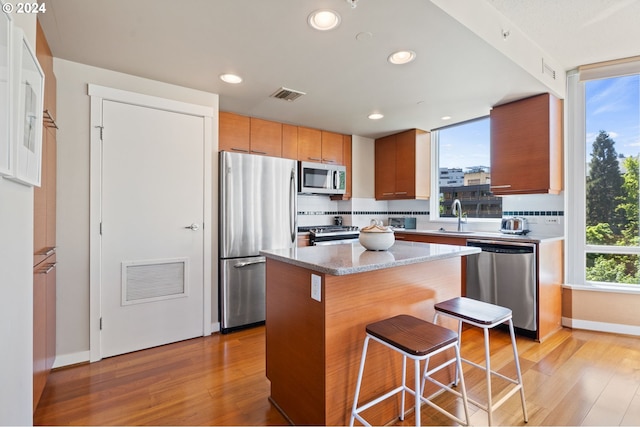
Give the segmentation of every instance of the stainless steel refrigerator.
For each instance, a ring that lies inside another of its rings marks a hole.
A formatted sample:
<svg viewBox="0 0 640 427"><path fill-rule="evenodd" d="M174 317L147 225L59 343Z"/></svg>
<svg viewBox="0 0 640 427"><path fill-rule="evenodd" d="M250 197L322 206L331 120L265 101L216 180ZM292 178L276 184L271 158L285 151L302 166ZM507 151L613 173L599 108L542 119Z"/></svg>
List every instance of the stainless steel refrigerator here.
<svg viewBox="0 0 640 427"><path fill-rule="evenodd" d="M224 151L220 153L219 206L219 256L220 312L221 332L226 333L238 329L263 323L265 319L265 258L259 255L259 250L295 247L297 230L296 190L297 180L297 164L295 160Z"/></svg>

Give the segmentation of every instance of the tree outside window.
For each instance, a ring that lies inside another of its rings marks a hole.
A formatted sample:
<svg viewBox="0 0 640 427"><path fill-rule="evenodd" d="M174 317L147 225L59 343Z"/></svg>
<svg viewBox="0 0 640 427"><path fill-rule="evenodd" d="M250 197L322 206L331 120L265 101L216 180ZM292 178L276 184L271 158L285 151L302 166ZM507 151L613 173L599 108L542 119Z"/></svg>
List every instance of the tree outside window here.
<svg viewBox="0 0 640 427"><path fill-rule="evenodd" d="M635 75L594 81L586 83L587 105L587 135L596 133L589 129L599 125L599 130L591 143L591 151L588 150L585 202L586 210L586 242L588 246L586 261L586 280L594 282L640 284L640 236L638 227L640 199L639 177L640 129L640 75Z"/></svg>

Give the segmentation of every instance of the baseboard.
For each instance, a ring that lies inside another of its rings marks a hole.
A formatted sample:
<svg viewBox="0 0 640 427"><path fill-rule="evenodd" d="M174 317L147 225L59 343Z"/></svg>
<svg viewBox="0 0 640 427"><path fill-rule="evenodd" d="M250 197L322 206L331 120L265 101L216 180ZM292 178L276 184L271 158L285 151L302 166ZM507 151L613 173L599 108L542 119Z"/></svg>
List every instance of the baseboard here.
<svg viewBox="0 0 640 427"><path fill-rule="evenodd" d="M52 369L68 366L81 363L85 363L89 362L90 358L90 351L85 351L74 353L62 355L56 355L56 357Z"/></svg>
<svg viewBox="0 0 640 427"><path fill-rule="evenodd" d="M584 320L562 317L562 325L570 328L612 333L636 336L640 336L640 326L636 326L601 322Z"/></svg>
<svg viewBox="0 0 640 427"><path fill-rule="evenodd" d="M86 351L80 352L62 355L57 355L52 368L54 369L81 363L85 363L90 361L90 351ZM211 330L212 334L220 331L220 322L216 322L212 323Z"/></svg>
<svg viewBox="0 0 640 427"><path fill-rule="evenodd" d="M215 333L220 331L220 322L214 322L213 324L212 322L211 331L213 333Z"/></svg>

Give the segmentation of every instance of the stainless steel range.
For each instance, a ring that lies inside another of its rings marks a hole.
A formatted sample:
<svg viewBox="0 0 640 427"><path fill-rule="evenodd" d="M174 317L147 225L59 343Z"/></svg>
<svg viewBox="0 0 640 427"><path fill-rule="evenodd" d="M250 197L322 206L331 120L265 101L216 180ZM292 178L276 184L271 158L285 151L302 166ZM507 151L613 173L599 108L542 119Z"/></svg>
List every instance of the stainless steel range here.
<svg viewBox="0 0 640 427"><path fill-rule="evenodd" d="M359 228L356 226L338 226L332 225L330 226L322 226L300 227L299 231L309 231L310 235L310 245L330 245L346 243L358 242L359 234Z"/></svg>

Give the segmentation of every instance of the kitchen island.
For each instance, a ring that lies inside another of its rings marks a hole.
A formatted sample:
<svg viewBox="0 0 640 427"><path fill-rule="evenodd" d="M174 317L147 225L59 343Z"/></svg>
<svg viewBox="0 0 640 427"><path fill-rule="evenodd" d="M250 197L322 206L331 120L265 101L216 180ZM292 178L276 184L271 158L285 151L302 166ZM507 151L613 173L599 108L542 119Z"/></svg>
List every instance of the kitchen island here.
<svg viewBox="0 0 640 427"><path fill-rule="evenodd" d="M479 252L477 248L460 246L406 242L397 242L387 251L367 251L359 243L260 251L267 258L266 273L266 374L271 383L271 400L294 425L348 425L366 326L369 323L399 314L408 314L431 321L435 303L460 295L461 257ZM361 401L369 400L375 394L398 385L401 379L401 357L379 345L371 345L369 351L361 395ZM381 425L395 420L399 409L399 397L389 399L366 412L364 416L374 424ZM453 380L452 372L443 371L444 380ZM452 322L444 325L455 329L457 325ZM410 372L407 381L412 381Z"/></svg>

